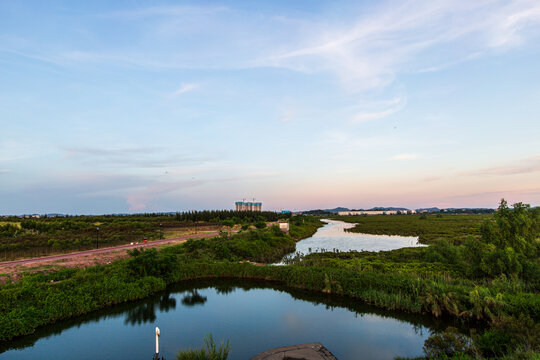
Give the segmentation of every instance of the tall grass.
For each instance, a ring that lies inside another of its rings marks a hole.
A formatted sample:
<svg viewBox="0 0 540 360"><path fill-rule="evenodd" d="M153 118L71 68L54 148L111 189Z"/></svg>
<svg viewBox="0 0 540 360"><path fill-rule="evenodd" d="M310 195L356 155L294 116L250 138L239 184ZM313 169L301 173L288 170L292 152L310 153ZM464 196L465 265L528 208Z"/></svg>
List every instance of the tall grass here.
<svg viewBox="0 0 540 360"><path fill-rule="evenodd" d="M222 342L217 347L211 334L207 334L204 340L205 348L198 349L194 349L182 350L177 353L176 358L178 360L226 360L230 351L230 345L229 340Z"/></svg>

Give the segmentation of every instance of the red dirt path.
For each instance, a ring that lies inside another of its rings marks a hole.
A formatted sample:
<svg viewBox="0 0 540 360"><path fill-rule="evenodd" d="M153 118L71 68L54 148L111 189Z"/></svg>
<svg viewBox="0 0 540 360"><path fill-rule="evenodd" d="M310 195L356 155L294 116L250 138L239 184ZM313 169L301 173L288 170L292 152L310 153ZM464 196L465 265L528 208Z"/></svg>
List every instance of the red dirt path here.
<svg viewBox="0 0 540 360"><path fill-rule="evenodd" d="M57 255L18 260L4 262L0 262L0 283L6 282L9 279L15 281L21 278L26 272L54 271L61 267L80 268L104 264L108 264L116 260L128 257L127 250L140 247L149 248L158 247L182 243L190 239L216 237L220 231L212 231L167 239L152 241L146 243L130 244L106 248L89 250Z"/></svg>

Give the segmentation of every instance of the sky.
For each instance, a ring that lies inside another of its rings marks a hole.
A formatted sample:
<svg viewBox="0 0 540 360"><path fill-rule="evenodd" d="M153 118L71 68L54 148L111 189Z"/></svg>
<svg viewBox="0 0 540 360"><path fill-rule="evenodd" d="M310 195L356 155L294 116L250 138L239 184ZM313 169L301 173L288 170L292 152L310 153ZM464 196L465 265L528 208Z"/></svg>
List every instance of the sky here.
<svg viewBox="0 0 540 360"><path fill-rule="evenodd" d="M540 206L540 4L537 0L315 1L35 1L0 0L0 214L48 213L89 214L231 209L236 201L257 199L265 210L300 210L337 207L368 208L375 206L426 207L496 207L500 199Z"/></svg>

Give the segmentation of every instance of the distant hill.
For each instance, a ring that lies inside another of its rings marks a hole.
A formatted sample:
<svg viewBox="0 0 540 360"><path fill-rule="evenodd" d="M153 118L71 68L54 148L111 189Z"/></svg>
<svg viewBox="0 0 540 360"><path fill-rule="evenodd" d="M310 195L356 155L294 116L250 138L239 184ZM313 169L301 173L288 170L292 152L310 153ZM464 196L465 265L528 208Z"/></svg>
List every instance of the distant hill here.
<svg viewBox="0 0 540 360"><path fill-rule="evenodd" d="M449 208L441 209L437 207L431 207L425 208L414 209L418 212L436 213L440 212L450 214L487 214L492 213L496 210L489 208ZM330 209L315 209L301 212L305 214L318 215L331 215L336 214L342 211L365 211L366 209L358 208L360 209L351 209L343 207L338 207ZM374 207L367 210L368 211L407 211L411 209L409 209L402 207Z"/></svg>
<svg viewBox="0 0 540 360"><path fill-rule="evenodd" d="M368 210L373 211L405 211L409 210L409 209L401 207L375 207Z"/></svg>
<svg viewBox="0 0 540 360"><path fill-rule="evenodd" d="M337 208L329 209L319 209L313 210L303 211L304 214L336 214L342 211L363 211L366 209L351 209L343 207L335 207ZM397 211L405 211L409 210L409 209L401 207L374 207L368 210L373 211L388 211L392 210Z"/></svg>
<svg viewBox="0 0 540 360"><path fill-rule="evenodd" d="M496 209L488 208L448 208L440 209L436 207L430 208L424 208L416 209L417 212L424 212L437 213L439 212L451 214L488 214L493 213Z"/></svg>
<svg viewBox="0 0 540 360"><path fill-rule="evenodd" d="M418 212L440 212L440 209L437 207L432 207L430 208L421 208L415 210Z"/></svg>
<svg viewBox="0 0 540 360"><path fill-rule="evenodd" d="M315 209L302 211L303 214L314 215L331 215L336 214L341 211L349 211L349 209L347 208L341 207L337 207L333 209Z"/></svg>
<svg viewBox="0 0 540 360"><path fill-rule="evenodd" d="M341 207L337 207L333 209L324 209L325 212L332 213L337 213L341 211L349 211L349 209L347 208Z"/></svg>

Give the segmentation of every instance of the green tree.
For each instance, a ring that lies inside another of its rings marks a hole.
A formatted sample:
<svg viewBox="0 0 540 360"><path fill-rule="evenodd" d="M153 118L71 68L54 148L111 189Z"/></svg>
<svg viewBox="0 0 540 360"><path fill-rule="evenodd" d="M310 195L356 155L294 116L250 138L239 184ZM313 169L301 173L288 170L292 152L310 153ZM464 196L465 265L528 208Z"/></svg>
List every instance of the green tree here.
<svg viewBox="0 0 540 360"><path fill-rule="evenodd" d="M506 201L503 198L494 216L496 222L487 221L482 225L481 230L482 237L484 241L494 244L499 249L506 249L510 247L518 254L523 255L528 258L534 258L538 257L538 244L537 239L539 236L539 213L538 209L531 209L530 205L519 202L513 205L513 208L509 208Z"/></svg>

